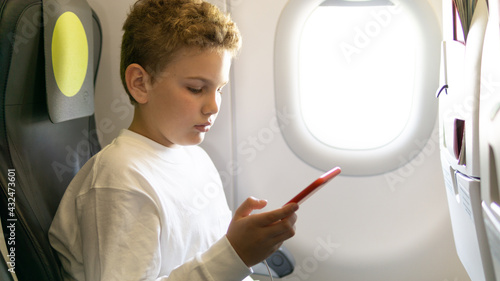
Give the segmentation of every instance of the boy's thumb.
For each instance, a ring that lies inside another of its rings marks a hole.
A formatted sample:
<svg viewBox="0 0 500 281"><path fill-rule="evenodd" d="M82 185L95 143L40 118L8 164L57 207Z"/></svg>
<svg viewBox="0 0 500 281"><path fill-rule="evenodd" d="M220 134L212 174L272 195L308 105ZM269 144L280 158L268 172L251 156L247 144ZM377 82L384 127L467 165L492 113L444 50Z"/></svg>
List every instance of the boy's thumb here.
<svg viewBox="0 0 500 281"><path fill-rule="evenodd" d="M264 208L267 204L267 201L254 198L255 197L248 197L237 209L235 212L234 217L245 217L251 214L252 211L256 209L260 209Z"/></svg>

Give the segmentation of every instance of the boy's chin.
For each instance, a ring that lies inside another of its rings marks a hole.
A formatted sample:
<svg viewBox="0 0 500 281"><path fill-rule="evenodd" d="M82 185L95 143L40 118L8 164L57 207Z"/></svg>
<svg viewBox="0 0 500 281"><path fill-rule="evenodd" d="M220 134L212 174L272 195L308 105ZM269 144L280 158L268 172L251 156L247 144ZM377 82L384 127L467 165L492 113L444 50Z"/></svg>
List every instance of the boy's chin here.
<svg viewBox="0 0 500 281"><path fill-rule="evenodd" d="M203 133L196 138L190 139L185 141L185 142L179 145L183 146L189 146L198 145L202 143L205 137L205 134Z"/></svg>

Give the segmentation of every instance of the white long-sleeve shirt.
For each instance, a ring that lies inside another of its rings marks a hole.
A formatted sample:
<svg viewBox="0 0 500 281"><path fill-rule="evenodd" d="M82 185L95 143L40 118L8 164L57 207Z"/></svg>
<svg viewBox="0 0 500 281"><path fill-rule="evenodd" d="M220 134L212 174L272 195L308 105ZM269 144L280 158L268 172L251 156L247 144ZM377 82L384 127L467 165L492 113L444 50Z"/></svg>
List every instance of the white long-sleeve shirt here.
<svg viewBox="0 0 500 281"><path fill-rule="evenodd" d="M90 281L107 280L181 280L185 281L210 280L222 281L251 280L248 275L252 272L241 260L225 236L231 217L219 176L211 160L203 150L196 146L169 148L128 130L123 130L115 140L87 162L68 187L49 231L50 242L61 260L67 280L85 280Z"/></svg>

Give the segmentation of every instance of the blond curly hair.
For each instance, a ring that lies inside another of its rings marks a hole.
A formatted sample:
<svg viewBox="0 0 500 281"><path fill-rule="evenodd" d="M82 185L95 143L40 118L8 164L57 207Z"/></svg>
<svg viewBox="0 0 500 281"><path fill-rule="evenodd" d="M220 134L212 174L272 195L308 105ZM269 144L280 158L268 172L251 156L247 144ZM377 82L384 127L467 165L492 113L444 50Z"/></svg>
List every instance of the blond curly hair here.
<svg viewBox="0 0 500 281"><path fill-rule="evenodd" d="M216 6L201 0L139 0L133 6L123 26L124 35L122 39L120 73L123 85L133 105L137 103L128 90L125 79L125 71L130 64L136 63L142 66L151 77L153 84L156 75L162 71L179 51L187 48L197 48L202 51L209 50L218 52L229 51L234 57L241 46L241 36L235 23L231 20L230 16L220 11Z"/></svg>

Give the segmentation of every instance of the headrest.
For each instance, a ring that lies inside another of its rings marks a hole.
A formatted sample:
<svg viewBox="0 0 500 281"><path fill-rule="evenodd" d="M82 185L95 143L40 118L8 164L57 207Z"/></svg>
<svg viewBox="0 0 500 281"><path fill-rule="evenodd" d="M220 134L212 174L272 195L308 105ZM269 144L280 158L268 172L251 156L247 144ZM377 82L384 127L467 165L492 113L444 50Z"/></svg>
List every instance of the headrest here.
<svg viewBox="0 0 500 281"><path fill-rule="evenodd" d="M56 123L92 115L94 111L94 80L93 51L92 11L86 0L43 0L44 41L45 68L47 101L49 116L52 122Z"/></svg>

